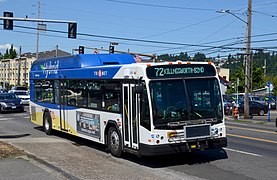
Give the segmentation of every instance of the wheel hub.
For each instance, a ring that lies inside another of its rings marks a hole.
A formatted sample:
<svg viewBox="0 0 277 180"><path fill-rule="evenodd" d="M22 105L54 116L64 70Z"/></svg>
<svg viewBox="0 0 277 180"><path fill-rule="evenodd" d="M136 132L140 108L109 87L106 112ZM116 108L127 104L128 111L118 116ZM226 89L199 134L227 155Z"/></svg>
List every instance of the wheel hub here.
<svg viewBox="0 0 277 180"><path fill-rule="evenodd" d="M111 139L111 147L115 150L117 150L119 147L119 136L118 135L114 130L111 134L110 141Z"/></svg>

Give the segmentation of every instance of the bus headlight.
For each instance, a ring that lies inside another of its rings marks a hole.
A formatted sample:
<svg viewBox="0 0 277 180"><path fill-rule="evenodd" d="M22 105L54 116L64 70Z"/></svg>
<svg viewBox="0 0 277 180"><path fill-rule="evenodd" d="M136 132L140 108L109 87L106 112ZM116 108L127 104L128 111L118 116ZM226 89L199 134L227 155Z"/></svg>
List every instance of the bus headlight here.
<svg viewBox="0 0 277 180"><path fill-rule="evenodd" d="M213 136L218 136L218 132L219 132L218 128L212 128L211 131Z"/></svg>

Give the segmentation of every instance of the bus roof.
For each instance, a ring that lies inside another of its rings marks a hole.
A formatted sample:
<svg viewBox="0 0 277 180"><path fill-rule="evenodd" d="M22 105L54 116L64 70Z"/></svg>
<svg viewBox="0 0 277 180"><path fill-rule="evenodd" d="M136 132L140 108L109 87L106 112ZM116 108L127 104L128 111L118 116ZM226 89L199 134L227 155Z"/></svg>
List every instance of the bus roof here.
<svg viewBox="0 0 277 180"><path fill-rule="evenodd" d="M129 54L80 54L71 56L63 57L58 57L46 59L39 59L35 61L32 65L31 71L38 71L42 70L53 69L54 66L56 70L57 69L69 69L87 67L99 66L112 65L119 65L135 63L135 60L133 56Z"/></svg>

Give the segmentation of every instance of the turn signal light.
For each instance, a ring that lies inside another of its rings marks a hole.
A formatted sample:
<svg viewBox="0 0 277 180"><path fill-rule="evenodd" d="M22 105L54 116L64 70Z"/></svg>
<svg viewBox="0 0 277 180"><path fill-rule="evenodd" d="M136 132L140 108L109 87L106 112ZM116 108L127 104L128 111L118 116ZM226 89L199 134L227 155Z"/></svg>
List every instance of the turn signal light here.
<svg viewBox="0 0 277 180"><path fill-rule="evenodd" d="M177 136L177 132L175 131L171 131L173 132L167 132L167 134L168 138L175 137Z"/></svg>

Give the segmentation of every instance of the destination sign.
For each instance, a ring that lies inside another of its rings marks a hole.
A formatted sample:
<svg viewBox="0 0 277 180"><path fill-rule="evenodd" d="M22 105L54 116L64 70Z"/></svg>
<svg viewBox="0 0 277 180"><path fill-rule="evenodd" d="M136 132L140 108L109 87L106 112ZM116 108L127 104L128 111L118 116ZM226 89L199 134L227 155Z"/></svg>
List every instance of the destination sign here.
<svg viewBox="0 0 277 180"><path fill-rule="evenodd" d="M147 74L148 78L152 79L155 78L167 78L186 77L191 77L210 76L215 76L216 74L216 72L215 67L209 64L177 64L175 65L169 65L155 66L151 66L146 69Z"/></svg>

